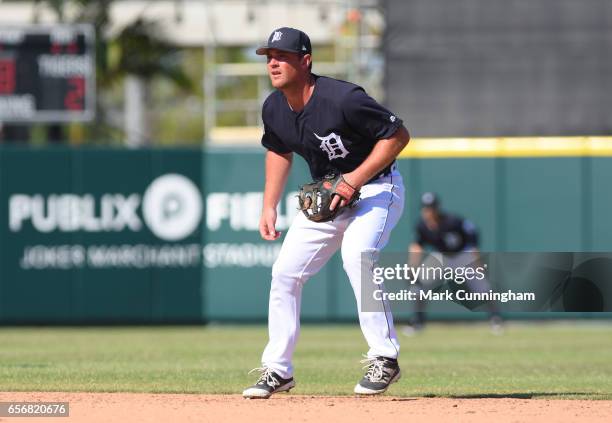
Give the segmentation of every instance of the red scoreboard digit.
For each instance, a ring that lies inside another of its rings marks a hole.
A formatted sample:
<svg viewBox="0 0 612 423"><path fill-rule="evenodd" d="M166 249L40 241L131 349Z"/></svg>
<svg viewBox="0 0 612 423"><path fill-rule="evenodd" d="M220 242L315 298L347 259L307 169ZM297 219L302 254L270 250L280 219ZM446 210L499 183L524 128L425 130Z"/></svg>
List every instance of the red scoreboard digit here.
<svg viewBox="0 0 612 423"><path fill-rule="evenodd" d="M14 60L10 59L0 59L0 94L12 94L15 89L15 64Z"/></svg>
<svg viewBox="0 0 612 423"><path fill-rule="evenodd" d="M85 79L81 77L74 77L68 80L69 89L65 96L64 103L68 110L82 110L85 93Z"/></svg>

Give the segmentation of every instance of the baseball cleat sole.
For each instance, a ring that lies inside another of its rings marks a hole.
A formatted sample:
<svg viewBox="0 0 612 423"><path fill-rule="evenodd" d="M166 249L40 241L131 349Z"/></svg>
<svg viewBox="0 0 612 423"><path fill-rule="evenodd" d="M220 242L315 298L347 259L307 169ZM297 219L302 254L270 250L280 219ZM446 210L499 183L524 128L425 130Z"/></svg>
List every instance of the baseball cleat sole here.
<svg viewBox="0 0 612 423"><path fill-rule="evenodd" d="M363 395L375 395L383 393L388 389L391 384L397 382L401 377L401 371L399 371L391 380L388 385L381 389L377 390L372 389L364 387L359 384L356 385L354 389L354 393L356 394Z"/></svg>
<svg viewBox="0 0 612 423"><path fill-rule="evenodd" d="M245 389L242 394L245 399L268 399L274 394L281 392L287 392L291 390L295 385L295 381L291 379L291 381L281 386L274 390L275 391L270 392L264 389L253 387Z"/></svg>

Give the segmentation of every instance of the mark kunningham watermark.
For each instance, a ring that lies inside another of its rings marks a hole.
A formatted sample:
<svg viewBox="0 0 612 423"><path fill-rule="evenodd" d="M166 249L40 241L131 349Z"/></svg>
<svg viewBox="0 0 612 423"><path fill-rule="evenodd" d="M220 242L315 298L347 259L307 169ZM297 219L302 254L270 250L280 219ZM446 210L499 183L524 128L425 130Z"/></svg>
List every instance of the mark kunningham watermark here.
<svg viewBox="0 0 612 423"><path fill-rule="evenodd" d="M387 267L374 267L372 274L372 282L380 288L372 290L372 298L377 301L484 301L488 302L497 301L504 303L511 301L535 301L536 297L533 292L516 292L511 289L501 292L497 292L491 289L486 273L488 264L477 265L470 263L463 265L453 262L446 266L437 260L436 262L427 264L423 263L418 266L397 263L393 266ZM414 286L418 284L422 289L402 289L398 291L388 292L384 290L384 283L391 280L407 283ZM457 285L453 290L442 290L437 292L432 288L437 288L444 283ZM465 284L465 289L460 287Z"/></svg>
<svg viewBox="0 0 612 423"><path fill-rule="evenodd" d="M398 292L386 292L382 289L375 289L372 294L373 299L378 301L382 300L389 301L415 301L419 300L424 301L487 301L485 302L498 301L504 303L511 301L535 301L536 297L534 293L528 292L515 292L511 290L503 292L497 292L490 290L487 292L473 292L463 289L459 289L454 292L450 291L436 292L429 290L411 291L404 288Z"/></svg>
<svg viewBox="0 0 612 423"><path fill-rule="evenodd" d="M372 294L373 300L398 301L484 301L488 302L497 301L504 303L511 301L535 301L536 297L533 292L515 292L510 289L503 292L497 292L490 288L486 273L488 267L486 263L477 266L472 263L463 266L456 263L446 266L438 262L416 266L411 266L407 264L396 264L390 267L378 267L373 268L372 282L376 285L383 285L386 280L403 281L412 285L418 284L424 287L434 287L446 283L452 283L458 286L465 284L468 289L457 289L453 291L446 290L439 292L429 289L412 290L404 289L394 292L385 292L383 288L373 290Z"/></svg>
<svg viewBox="0 0 612 423"><path fill-rule="evenodd" d="M361 304L363 311L379 311L387 302L395 312L414 311L415 303L422 301L437 303L436 313L486 311L493 304L505 312L612 312L612 284L608 283L612 276L612 253L552 252L502 252L498 253L463 251L455 253L424 253L418 263L411 262L411 257L405 252L387 252L377 255L365 251L362 256L362 281Z"/></svg>
<svg viewBox="0 0 612 423"><path fill-rule="evenodd" d="M369 271L364 282L368 285L362 292L362 308L368 309L378 303L387 302L402 309L401 303L407 303L409 307L413 307L414 303L433 302L459 305L468 310L476 310L484 304L502 304L513 303L519 307L536 302L537 293L523 287L508 286L503 288L491 283L489 265L477 252L467 251L453 254L442 254L438 253L424 254L424 259L418 264L410 263L405 254L384 254Z"/></svg>

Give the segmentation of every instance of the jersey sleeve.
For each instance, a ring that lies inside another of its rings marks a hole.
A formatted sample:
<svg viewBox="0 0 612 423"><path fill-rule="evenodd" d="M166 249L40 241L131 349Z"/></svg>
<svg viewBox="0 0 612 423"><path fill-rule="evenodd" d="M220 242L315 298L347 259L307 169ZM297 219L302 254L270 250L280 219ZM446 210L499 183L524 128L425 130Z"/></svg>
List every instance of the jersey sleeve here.
<svg viewBox="0 0 612 423"><path fill-rule="evenodd" d="M266 99L262 108L262 118L264 125L264 132L262 136L261 143L265 148L276 153L281 154L286 154L291 152L291 151L274 132L269 124L269 118L270 104L269 99Z"/></svg>
<svg viewBox="0 0 612 423"><path fill-rule="evenodd" d="M291 150L287 148L284 144L274 133L268 126L269 125L264 124L264 132L262 137L261 144L267 149L279 154L286 154L291 152Z"/></svg>
<svg viewBox="0 0 612 423"><path fill-rule="evenodd" d="M388 138L395 133L402 124L402 120L396 116L369 96L361 87L355 87L344 97L343 104L343 109L344 117L352 129L363 136L371 139L375 142L381 139Z"/></svg>
<svg viewBox="0 0 612 423"><path fill-rule="evenodd" d="M465 237L465 241L466 247L470 247L477 248L478 246L478 232L476 227L470 220L464 219L462 223L462 229Z"/></svg>

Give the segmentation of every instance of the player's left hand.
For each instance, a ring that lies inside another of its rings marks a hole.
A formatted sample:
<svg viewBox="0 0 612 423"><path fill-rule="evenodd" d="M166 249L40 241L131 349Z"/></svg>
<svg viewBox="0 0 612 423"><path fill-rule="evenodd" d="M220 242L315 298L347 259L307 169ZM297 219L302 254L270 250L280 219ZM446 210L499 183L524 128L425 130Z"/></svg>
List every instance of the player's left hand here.
<svg viewBox="0 0 612 423"><path fill-rule="evenodd" d="M334 195L331 202L329 209L332 211L337 207L341 208L346 206L350 202L342 197L338 195ZM361 184L357 184L353 177L352 179L350 172L342 175L346 183L347 183L357 191L359 191Z"/></svg>

